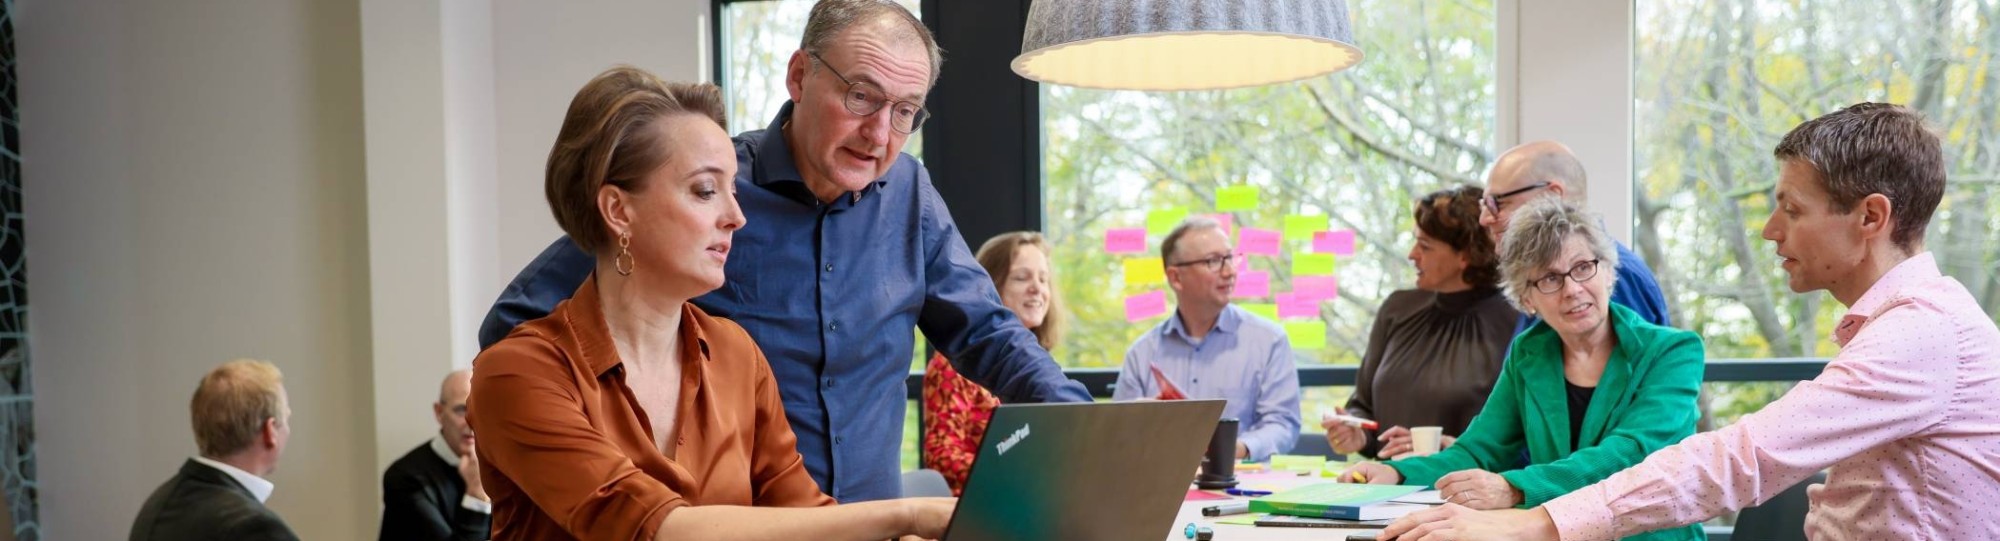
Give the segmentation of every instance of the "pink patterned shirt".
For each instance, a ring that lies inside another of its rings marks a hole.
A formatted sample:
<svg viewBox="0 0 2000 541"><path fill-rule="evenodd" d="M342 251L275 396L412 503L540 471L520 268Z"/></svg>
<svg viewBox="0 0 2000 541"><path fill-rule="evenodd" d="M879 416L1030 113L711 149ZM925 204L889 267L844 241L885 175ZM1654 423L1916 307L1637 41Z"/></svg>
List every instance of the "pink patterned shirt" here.
<svg viewBox="0 0 2000 541"><path fill-rule="evenodd" d="M1544 504L1565 541L1608 540L1641 532L1688 524L1765 501L1821 469L1831 467L1825 485L1810 486L1806 536L1818 541L1856 539L2000 540L2000 331L1960 283L1939 273L1932 255L1924 252L1898 265L1874 284L1840 321L1833 338L1842 349L1816 379L1800 383L1785 396L1727 428L1690 437L1622 473Z"/></svg>

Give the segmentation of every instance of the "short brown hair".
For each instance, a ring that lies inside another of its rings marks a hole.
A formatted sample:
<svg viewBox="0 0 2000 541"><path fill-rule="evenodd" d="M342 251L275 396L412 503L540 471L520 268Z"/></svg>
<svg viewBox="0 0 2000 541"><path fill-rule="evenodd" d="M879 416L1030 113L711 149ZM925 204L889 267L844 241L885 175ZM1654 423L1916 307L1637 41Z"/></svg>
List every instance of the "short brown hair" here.
<svg viewBox="0 0 2000 541"><path fill-rule="evenodd" d="M1208 229L1222 230L1221 223L1215 219L1207 216L1193 216L1185 219L1171 230L1163 239L1161 245L1161 255L1163 266L1170 267L1182 262L1172 261L1182 238L1194 231ZM1228 236L1228 231L1222 231L1223 235Z"/></svg>
<svg viewBox="0 0 2000 541"><path fill-rule="evenodd" d="M930 71L928 86L935 86L940 73L943 60L942 51L931 32L916 15L894 0L819 0L809 11L808 20L801 38L800 49L812 53L824 53L825 46L831 39L855 24L885 17L893 18L907 26L910 36L916 38L928 56Z"/></svg>
<svg viewBox="0 0 2000 541"><path fill-rule="evenodd" d="M593 254L610 244L610 235L597 204L597 194L605 183L633 192L641 192L643 179L666 161L671 145L660 128L664 120L679 114L698 114L726 127L725 115L719 89L711 84L668 83L643 70L621 65L601 73L586 84L573 98L547 162L545 192L556 222L582 250Z"/></svg>
<svg viewBox="0 0 2000 541"><path fill-rule="evenodd" d="M1483 190L1477 186L1463 185L1426 194L1419 200L1413 212L1416 227L1428 236L1441 241L1466 258L1467 266L1462 272L1461 279L1474 287L1491 287L1499 284L1498 258L1492 240L1479 223Z"/></svg>
<svg viewBox="0 0 2000 541"><path fill-rule="evenodd" d="M274 419L280 424L286 423L284 411L288 408L282 390L282 373L273 365L265 361L238 359L223 364L205 374L192 398L190 410L195 439L202 457L226 457L251 447L261 435L265 421Z"/></svg>
<svg viewBox="0 0 2000 541"><path fill-rule="evenodd" d="M1001 234L986 241L979 249L975 257L978 262L991 277L996 291L1000 290L1015 258L1018 247L1033 246L1041 250L1053 265L1053 255L1040 232L1019 231ZM1048 289L1049 293L1048 312L1041 325L1028 329L1035 334L1042 348L1052 350L1060 342L1064 329L1064 321L1061 314L1064 305L1052 279Z"/></svg>
<svg viewBox="0 0 2000 541"><path fill-rule="evenodd" d="M1942 199L1946 177L1940 138L1926 126L1921 114L1901 105L1863 102L1808 121L1792 129L1773 150L1776 158L1783 161L1795 161L1810 166L1818 175L1830 197L1833 211L1849 213L1859 201L1871 194L1883 194L1890 202L1895 221L1891 239L1897 247L1909 251L1922 239L1930 218Z"/></svg>

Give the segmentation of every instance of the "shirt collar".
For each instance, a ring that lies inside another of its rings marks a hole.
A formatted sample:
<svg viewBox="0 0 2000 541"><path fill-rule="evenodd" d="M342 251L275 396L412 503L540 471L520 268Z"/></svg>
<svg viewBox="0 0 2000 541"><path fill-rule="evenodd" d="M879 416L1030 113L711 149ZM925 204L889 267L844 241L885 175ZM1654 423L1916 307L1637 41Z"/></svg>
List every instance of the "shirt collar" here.
<svg viewBox="0 0 2000 541"><path fill-rule="evenodd" d="M192 460L223 472L252 493L255 498L261 503L265 502L274 490L274 483L234 466L205 457L195 456Z"/></svg>
<svg viewBox="0 0 2000 541"><path fill-rule="evenodd" d="M1834 330L1834 341L1843 347L1886 305L1898 297L1898 293L1909 285L1941 276L1933 256L1929 251L1916 255L1898 264L1876 281L1848 310Z"/></svg>
<svg viewBox="0 0 2000 541"><path fill-rule="evenodd" d="M582 361L591 369L593 376L600 377L621 362L604 316L594 272L564 305L566 312L564 319L571 329ZM683 349L684 353L698 354L703 361L709 360L709 346L702 328L706 314L699 311L690 303L683 303L681 321L679 327L681 342L684 348L688 345L699 346L693 349Z"/></svg>
<svg viewBox="0 0 2000 541"><path fill-rule="evenodd" d="M1241 316L1237 315L1238 307L1232 303L1225 306L1218 315L1215 323L1210 333L1235 333L1241 321ZM1168 334L1176 335L1190 342L1194 340L1183 323L1180 310L1176 310L1173 316L1168 319L1166 330ZM1208 338L1204 337L1204 341Z"/></svg>
<svg viewBox="0 0 2000 541"><path fill-rule="evenodd" d="M762 140L755 144L756 153L753 166L758 174L749 175L751 182L756 185L784 193L788 190L793 193L802 194L808 199L817 202L806 185L796 163L796 159L784 134L784 126L791 120L795 103L787 99L762 133ZM864 189L860 194L850 193L846 198L836 198L835 203L845 202L851 205L870 190ZM875 189L884 186L891 175L886 174L869 185ZM780 188L788 182L796 186ZM889 158L900 159L900 154Z"/></svg>
<svg viewBox="0 0 2000 541"><path fill-rule="evenodd" d="M460 465L460 459L450 447L441 434L437 434L432 437L429 442L429 448L449 465L455 468Z"/></svg>

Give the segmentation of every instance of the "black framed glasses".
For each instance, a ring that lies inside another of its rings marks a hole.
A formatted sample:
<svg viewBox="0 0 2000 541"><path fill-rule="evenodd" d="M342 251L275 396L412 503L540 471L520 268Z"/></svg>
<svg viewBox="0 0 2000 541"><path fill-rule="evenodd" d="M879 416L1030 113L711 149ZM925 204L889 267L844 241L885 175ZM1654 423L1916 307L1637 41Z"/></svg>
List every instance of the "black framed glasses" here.
<svg viewBox="0 0 2000 541"><path fill-rule="evenodd" d="M1490 194L1481 198L1481 202L1484 208L1489 212L1495 215L1499 214L1501 210L1499 204L1502 200L1528 192L1548 187L1552 184L1547 181L1542 181L1524 187L1502 193L1494 194Z"/></svg>
<svg viewBox="0 0 2000 541"><path fill-rule="evenodd" d="M1232 253L1227 253L1206 258L1170 264L1173 267L1183 267L1195 265L1204 265L1210 272L1218 272L1235 261L1240 255Z"/></svg>
<svg viewBox="0 0 2000 541"><path fill-rule="evenodd" d="M891 99L883 89L871 83L851 81L824 60L817 52L808 52L810 57L826 68L848 86L843 95L843 103L846 109L859 116L870 116L887 107L891 110L891 127L900 133L910 134L919 129L929 116L928 111L922 105L908 101Z"/></svg>
<svg viewBox="0 0 2000 541"><path fill-rule="evenodd" d="M1567 273L1551 273L1530 282L1531 286L1536 290L1544 294L1554 294L1562 290L1565 285L1563 281L1566 277L1571 280L1581 283L1592 278L1596 275L1601 260L1596 259L1577 262Z"/></svg>

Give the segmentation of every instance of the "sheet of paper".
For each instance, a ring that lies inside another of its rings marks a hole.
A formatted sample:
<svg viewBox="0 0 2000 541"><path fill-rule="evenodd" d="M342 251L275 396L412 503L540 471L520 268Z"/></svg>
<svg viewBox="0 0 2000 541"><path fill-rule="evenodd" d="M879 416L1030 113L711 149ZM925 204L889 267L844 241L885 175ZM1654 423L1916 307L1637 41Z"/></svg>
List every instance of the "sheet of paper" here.
<svg viewBox="0 0 2000 541"><path fill-rule="evenodd" d="M1106 230L1105 237L1105 251L1112 254L1135 253L1142 253L1146 251L1146 231L1142 228L1116 228Z"/></svg>
<svg viewBox="0 0 2000 541"><path fill-rule="evenodd" d="M1311 241L1315 233L1328 230L1330 222L1327 216L1319 214L1292 214L1284 216L1284 235L1286 239L1305 241Z"/></svg>
<svg viewBox="0 0 2000 541"><path fill-rule="evenodd" d="M1278 314L1281 319L1316 317L1320 314L1320 300L1300 295L1295 292L1286 292L1276 294L1276 303L1278 307Z"/></svg>
<svg viewBox="0 0 2000 541"><path fill-rule="evenodd" d="M1165 291L1154 291L1130 296L1125 299L1125 311L1128 322L1135 322L1165 313L1166 309Z"/></svg>
<svg viewBox="0 0 2000 541"><path fill-rule="evenodd" d="M1341 256L1352 256L1355 249L1355 232L1351 230L1315 231L1312 239L1314 252L1335 254Z"/></svg>
<svg viewBox="0 0 2000 541"><path fill-rule="evenodd" d="M1249 185L1227 186L1218 189L1216 197L1216 209L1220 211L1244 211L1255 210L1260 202L1260 193L1257 187Z"/></svg>
<svg viewBox="0 0 2000 541"><path fill-rule="evenodd" d="M1329 276L1335 274L1335 255L1322 253L1297 253L1292 256L1292 275L1297 276L1308 276L1312 275Z"/></svg>
<svg viewBox="0 0 2000 541"><path fill-rule="evenodd" d="M1165 235L1182 222L1190 213L1188 209L1183 207L1171 207L1150 211L1147 216L1147 230L1150 235Z"/></svg>
<svg viewBox="0 0 2000 541"><path fill-rule="evenodd" d="M1243 254L1278 256L1280 252L1280 245L1281 237L1279 232L1273 230L1246 227L1239 230L1237 252Z"/></svg>
<svg viewBox="0 0 2000 541"><path fill-rule="evenodd" d="M1307 350L1324 348L1326 344L1327 325L1322 321L1313 321L1301 322L1296 321L1283 323L1291 346L1295 350Z"/></svg>
<svg viewBox="0 0 2000 541"><path fill-rule="evenodd" d="M1270 276L1268 272L1262 271L1247 271L1238 273L1235 281L1232 298L1264 298L1270 296Z"/></svg>
<svg viewBox="0 0 2000 541"><path fill-rule="evenodd" d="M1277 305L1273 303L1239 303L1238 306L1253 314L1273 322L1277 322L1279 318Z"/></svg>
<svg viewBox="0 0 2000 541"><path fill-rule="evenodd" d="M1329 300L1337 297L1338 286L1336 276L1309 276L1295 275L1292 279L1293 292L1299 296L1319 300Z"/></svg>
<svg viewBox="0 0 2000 541"><path fill-rule="evenodd" d="M1143 258L1132 258L1123 260L1124 280L1127 286L1142 286L1160 284L1165 282L1164 270L1160 257L1145 257Z"/></svg>

